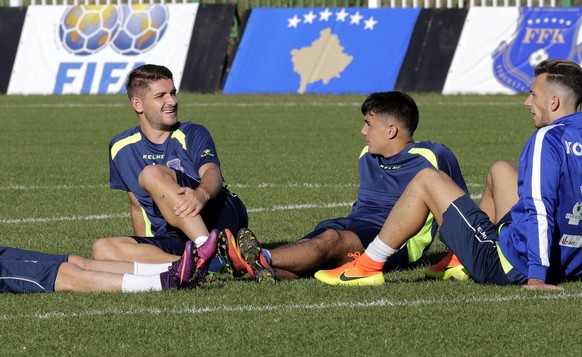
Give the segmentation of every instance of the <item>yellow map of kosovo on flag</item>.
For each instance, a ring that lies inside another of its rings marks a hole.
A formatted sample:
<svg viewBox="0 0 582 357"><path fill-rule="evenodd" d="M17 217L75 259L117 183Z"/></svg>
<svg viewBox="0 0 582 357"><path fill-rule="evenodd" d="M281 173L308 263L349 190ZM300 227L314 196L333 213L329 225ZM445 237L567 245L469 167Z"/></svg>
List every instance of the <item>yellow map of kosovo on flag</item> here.
<svg viewBox="0 0 582 357"><path fill-rule="evenodd" d="M294 71L298 73L301 79L299 88L297 92L303 94L306 89L308 84L320 81L327 85L332 78L339 78L344 69L352 62L353 57L343 52L344 48L340 43L338 36L332 34L330 28L326 28L320 32L320 37L309 46L299 49L293 49L291 52Z"/></svg>

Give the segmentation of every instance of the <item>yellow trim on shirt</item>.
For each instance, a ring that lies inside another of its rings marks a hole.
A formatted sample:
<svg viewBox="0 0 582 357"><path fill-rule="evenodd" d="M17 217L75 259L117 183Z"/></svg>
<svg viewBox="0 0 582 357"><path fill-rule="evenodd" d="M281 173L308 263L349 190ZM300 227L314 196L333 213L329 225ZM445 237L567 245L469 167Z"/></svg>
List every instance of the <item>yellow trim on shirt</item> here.
<svg viewBox="0 0 582 357"><path fill-rule="evenodd" d="M139 132L132 135L117 142L112 146L111 151L111 158L114 159L117 153L123 148L128 145L138 142L142 139L141 135Z"/></svg>
<svg viewBox="0 0 582 357"><path fill-rule="evenodd" d="M186 139L186 137L184 133L180 130L175 130L177 131L174 131L171 137L172 138L177 140L182 146L184 150L187 150Z"/></svg>
<svg viewBox="0 0 582 357"><path fill-rule="evenodd" d="M422 156L428 160L433 166L434 168L438 169L438 161L435 154L430 150L429 149L421 148L413 148L409 150L409 153L414 154L418 154Z"/></svg>
<svg viewBox="0 0 582 357"><path fill-rule="evenodd" d="M368 146L365 146L362 150L359 157L360 158L362 157L368 152L369 148Z"/></svg>

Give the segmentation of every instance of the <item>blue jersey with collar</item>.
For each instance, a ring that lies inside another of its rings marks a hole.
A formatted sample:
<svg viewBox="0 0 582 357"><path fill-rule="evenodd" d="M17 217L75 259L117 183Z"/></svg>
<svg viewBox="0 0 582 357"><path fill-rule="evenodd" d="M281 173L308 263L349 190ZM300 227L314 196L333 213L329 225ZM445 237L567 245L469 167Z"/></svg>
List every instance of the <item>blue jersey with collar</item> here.
<svg viewBox="0 0 582 357"><path fill-rule="evenodd" d="M540 279L544 281L555 279L573 278L582 274L582 113L576 113L556 120L549 126L536 130L527 142L520 157L518 180L518 189L519 201L511 209L512 223L500 232L499 243L501 250L508 261L520 272L529 279Z"/></svg>
<svg viewBox="0 0 582 357"><path fill-rule="evenodd" d="M138 176L147 165L163 165L182 172L195 179L199 180L199 168L206 163L213 163L219 166L219 160L212 137L207 129L201 125L189 122L179 122L163 144L152 143L142 132L139 126L127 130L115 136L110 143L109 147L110 171L110 188L132 192L140 203L146 222L146 236L152 236L161 235L167 232L166 222L150 197L140 186L138 182Z"/></svg>
<svg viewBox="0 0 582 357"><path fill-rule="evenodd" d="M467 188L457 160L451 150L442 144L425 141L411 143L402 151L391 157L385 157L370 154L366 146L362 152L359 161L359 173L360 185L358 190L357 201L353 204L352 211L348 217L370 222L376 225L382 226L395 203L401 195L407 185L418 172L425 168L436 168L446 173L467 193Z"/></svg>

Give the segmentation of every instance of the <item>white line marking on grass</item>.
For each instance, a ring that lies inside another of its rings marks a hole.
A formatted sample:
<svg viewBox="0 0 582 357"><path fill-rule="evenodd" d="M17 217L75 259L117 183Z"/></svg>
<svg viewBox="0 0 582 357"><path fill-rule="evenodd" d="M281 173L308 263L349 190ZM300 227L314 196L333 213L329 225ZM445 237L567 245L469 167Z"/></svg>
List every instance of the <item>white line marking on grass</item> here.
<svg viewBox="0 0 582 357"><path fill-rule="evenodd" d="M292 102L283 101L271 102L214 102L210 103L198 102L185 102L180 104L181 107L234 107L238 108L269 107L342 107L351 106L359 108L362 102L354 102L350 101L340 102ZM66 109L91 108L128 108L128 103L37 103L35 104L30 103L26 104L1 104L0 108L62 108ZM515 106L521 102L517 101L461 101L457 102L443 101L421 101L417 103L420 106L460 106L464 107L477 106Z"/></svg>
<svg viewBox="0 0 582 357"><path fill-rule="evenodd" d="M327 184L303 182L273 183L263 182L265 183L251 184L247 184L233 183L229 184L229 188L254 189L281 188L305 188L310 189L333 188L355 188L359 187L359 183L347 183ZM20 185L16 184L14 185L0 186L0 191L16 191L39 190L63 190L86 189L100 189L104 188L109 189L109 185L105 184L85 185L75 185L71 184L55 185ZM473 183L468 183L467 187L483 187L483 184Z"/></svg>
<svg viewBox="0 0 582 357"><path fill-rule="evenodd" d="M247 210L249 213L270 212L280 211L295 210L311 209L326 208L349 207L354 203L352 202L344 202L342 203L318 204L310 204L288 205L276 205L270 208L251 208Z"/></svg>
<svg viewBox="0 0 582 357"><path fill-rule="evenodd" d="M27 218L5 219L0 220L0 223L10 224L33 223L60 222L58 221L86 221L99 220L110 219L129 218L130 216L128 212L123 214L102 214L98 215L78 216L65 216L55 217L33 218Z"/></svg>
<svg viewBox="0 0 582 357"><path fill-rule="evenodd" d="M76 318L117 315L123 316L132 315L166 315L211 314L223 312L255 312L309 310L340 309L395 308L400 307L466 304L500 303L522 301L558 300L577 299L582 298L582 293L559 293L544 295L519 295L484 297L475 297L452 299L428 299L406 300L392 300L384 299L372 301L323 303L315 304L254 305L203 307L161 308L123 309L91 310L76 312L54 312L27 314L8 314L0 315L0 320L5 321L11 320L28 319L48 320L66 318Z"/></svg>
<svg viewBox="0 0 582 357"><path fill-rule="evenodd" d="M291 182L282 184L276 183L271 183L247 184L229 184L228 188L261 188L259 189L268 188L276 188L280 187L293 188L311 188L315 189L326 188L352 188L360 186L356 183L347 183L331 184L309 183L304 183Z"/></svg>
<svg viewBox="0 0 582 357"><path fill-rule="evenodd" d="M125 219L130 217L129 213L123 213L119 214L104 214L81 216L68 216L52 217L24 218L0 219L0 224L44 223L49 222L72 221L87 221L113 219ZM280 205L276 205L269 208L251 208L247 209L248 213L274 212L281 211L313 209L322 209L341 207L350 207L354 202L339 202L341 203L317 204Z"/></svg>
<svg viewBox="0 0 582 357"><path fill-rule="evenodd" d="M239 183L229 184L228 188L256 189L279 188L306 188L310 189L333 188L354 188L360 186L356 183L341 183L335 184L305 183L292 182L288 183L269 183L247 184L237 184ZM89 185L73 185L66 184L62 185L16 185L0 186L0 191L9 191L13 190L16 191L39 190L58 190L81 189L94 189L109 188L109 185L105 184Z"/></svg>
<svg viewBox="0 0 582 357"><path fill-rule="evenodd" d="M105 188L109 188L109 185L102 184L94 185L70 185L64 184L66 185L30 185L28 186L24 185L20 185L0 186L0 191L10 191L12 190L17 191L40 190L57 190L80 189L86 189Z"/></svg>
<svg viewBox="0 0 582 357"><path fill-rule="evenodd" d="M129 214L121 213L123 214L102 214L82 216L39 217L4 219L0 219L0 223L9 224L36 223L67 221L83 221L128 218ZM248 208L248 213L276 212L281 211L312 209L325 209L341 207L348 207L352 206L354 202L342 202L323 204L300 204L278 205L270 207L264 207ZM229 187L237 188L261 189L281 187L296 188L305 188L316 189L333 187L334 188L354 188L359 185L352 183L344 184L293 183L280 184L272 183L261 183L252 185L242 184L234 184ZM0 186L0 191L8 191L12 190L16 191L39 190L63 190L105 188L110 187L107 185L66 185L52 185L54 186L32 185L28 186L22 185ZM481 194L472 194L471 198L478 201L481 197ZM477 183L468 186L479 186Z"/></svg>

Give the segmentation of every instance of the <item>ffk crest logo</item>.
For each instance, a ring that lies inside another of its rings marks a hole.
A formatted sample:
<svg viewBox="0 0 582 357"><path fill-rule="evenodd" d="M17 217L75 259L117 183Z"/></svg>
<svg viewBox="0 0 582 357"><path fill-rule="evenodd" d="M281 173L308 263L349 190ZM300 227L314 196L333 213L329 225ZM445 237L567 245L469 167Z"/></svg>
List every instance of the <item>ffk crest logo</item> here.
<svg viewBox="0 0 582 357"><path fill-rule="evenodd" d="M516 34L512 40L508 42L503 41L493 54L494 75L499 82L505 86L518 92L528 92L534 78L534 69L537 64L545 59L556 58L569 59L580 63L582 58L581 53L582 47L577 44L581 18L581 8L521 8Z"/></svg>

